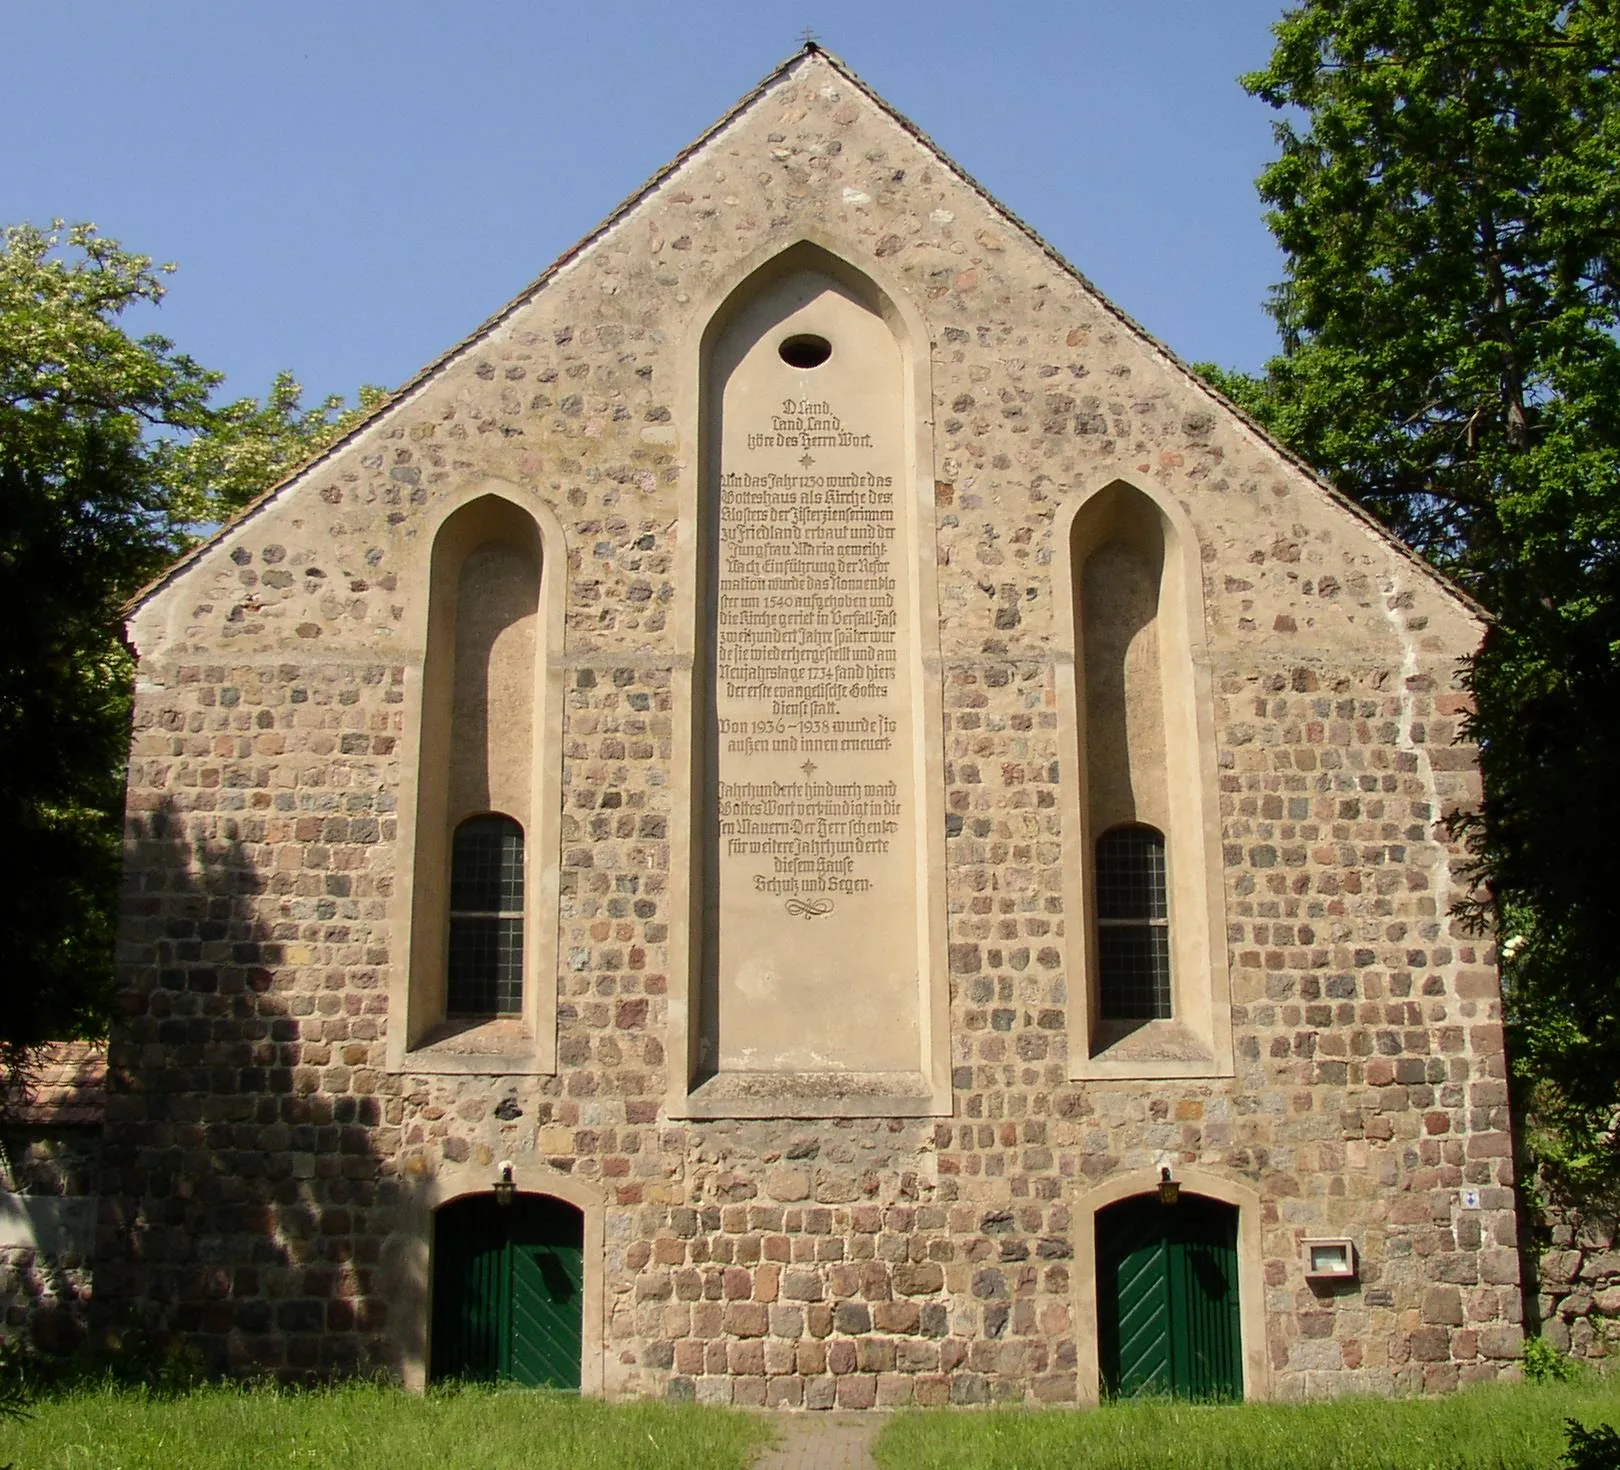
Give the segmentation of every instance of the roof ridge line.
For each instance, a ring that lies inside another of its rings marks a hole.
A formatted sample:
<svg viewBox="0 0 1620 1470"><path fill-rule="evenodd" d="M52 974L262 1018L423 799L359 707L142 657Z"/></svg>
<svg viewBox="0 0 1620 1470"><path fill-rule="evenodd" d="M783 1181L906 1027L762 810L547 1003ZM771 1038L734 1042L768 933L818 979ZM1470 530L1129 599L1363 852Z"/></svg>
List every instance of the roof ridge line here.
<svg viewBox="0 0 1620 1470"><path fill-rule="evenodd" d="M1064 272L1075 279L1102 308L1157 353L1173 368L1258 436L1267 445L1420 570L1438 582L1475 616L1493 622L1495 616L1449 574L1422 556L1364 506L1337 487L1293 449L1277 440L1266 428L1193 369L1175 351L1126 312L1032 226L983 185L927 133L868 84L839 56L814 42L806 42L805 52L817 52L935 157L997 214L1021 232Z"/></svg>
<svg viewBox="0 0 1620 1470"><path fill-rule="evenodd" d="M612 229L719 134L801 64L819 56L938 161L991 210L1034 244L1054 265L1077 282L1096 303L1179 374L1245 426L1265 444L1418 569L1434 579L1474 616L1491 620L1492 614L1449 575L1417 552L1359 502L1336 487L1302 457L1277 439L1247 412L1203 378L1170 347L1121 308L1036 229L993 194L920 127L860 77L846 61L818 41L809 38L705 129L496 312L437 355L334 441L293 468L131 596L121 609L126 619L225 536L243 524L293 482L350 443L361 432L424 385L463 352L498 328L580 255Z"/></svg>

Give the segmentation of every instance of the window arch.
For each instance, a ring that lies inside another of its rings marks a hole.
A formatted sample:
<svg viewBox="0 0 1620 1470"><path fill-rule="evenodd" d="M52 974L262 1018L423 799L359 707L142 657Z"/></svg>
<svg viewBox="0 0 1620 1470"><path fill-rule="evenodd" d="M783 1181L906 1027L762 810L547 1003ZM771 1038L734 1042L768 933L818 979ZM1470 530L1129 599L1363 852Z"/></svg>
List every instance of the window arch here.
<svg viewBox="0 0 1620 1470"><path fill-rule="evenodd" d="M1159 489L1119 476L1075 499L1057 524L1067 554L1055 557L1055 591L1064 609L1054 628L1059 719L1064 751L1073 753L1062 796L1071 1075L1080 1079L1230 1076L1233 1066L1210 673L1206 651L1197 535L1179 504Z"/></svg>
<svg viewBox="0 0 1620 1470"><path fill-rule="evenodd" d="M454 834L451 860L446 1012L451 1017L518 1015L522 1011L523 965L524 843L522 826L510 817L493 814L461 821Z"/></svg>
<svg viewBox="0 0 1620 1470"><path fill-rule="evenodd" d="M1171 947L1164 835L1155 828L1140 823L1113 828L1098 839L1094 859L1100 1018L1106 1021L1139 1021L1169 1018L1172 1014Z"/></svg>
<svg viewBox="0 0 1620 1470"><path fill-rule="evenodd" d="M401 842L409 855L393 897L398 924L410 939L390 989L389 1067L431 1073L546 1074L555 1071L558 894L565 543L555 517L545 505L493 480L456 493L420 546L416 632L424 649L420 670L407 669L406 748L415 753L401 779Z"/></svg>
<svg viewBox="0 0 1620 1470"><path fill-rule="evenodd" d="M686 539L693 653L688 670L676 670L677 701L690 698L694 719L678 723L674 758L681 792L671 825L671 865L691 874L689 901L670 937L675 990L687 1003L671 1005L671 1117L906 1116L950 1113L949 996L944 951L942 749L912 734L941 722L932 555L922 555L932 523L927 383L928 329L914 309L829 248L807 239L752 259L717 288L688 346L700 439L690 486L696 534ZM859 464L870 485L857 554L824 520L805 518L807 550L782 570L809 593L790 616L743 601L775 548L739 524L755 475L800 472L806 450L834 430L865 453ZM754 794L794 782L810 817L825 811L822 788L853 787L871 799L884 831L835 870L808 855L759 857ZM839 630L836 603L823 601L840 556L870 564L870 628ZM740 736L789 717L796 723L771 740Z"/></svg>

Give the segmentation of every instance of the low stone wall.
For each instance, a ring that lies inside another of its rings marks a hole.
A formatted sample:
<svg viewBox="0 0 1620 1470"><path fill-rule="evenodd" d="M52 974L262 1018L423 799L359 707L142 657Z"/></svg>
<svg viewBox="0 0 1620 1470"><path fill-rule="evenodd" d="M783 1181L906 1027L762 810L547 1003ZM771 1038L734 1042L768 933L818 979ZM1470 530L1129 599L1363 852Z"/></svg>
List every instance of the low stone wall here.
<svg viewBox="0 0 1620 1470"><path fill-rule="evenodd" d="M3 1135L0 1139L0 1342L25 1338L45 1352L70 1352L85 1336L96 1231L105 1081L105 1046L73 1041L52 1045L37 1061L27 1087L5 1098Z"/></svg>
<svg viewBox="0 0 1620 1470"><path fill-rule="evenodd" d="M1616 1217L1584 1217L1555 1211L1547 1222L1551 1243L1536 1257L1532 1325L1539 1322L1540 1335L1555 1347L1579 1359L1602 1359L1620 1352L1620 1250Z"/></svg>
<svg viewBox="0 0 1620 1470"><path fill-rule="evenodd" d="M67 1137L38 1134L8 1140L9 1178L0 1193L0 1336L9 1339L25 1334L42 1351L69 1351L82 1339L90 1290L98 1202L93 1190L96 1157L99 1153L99 1130L75 1130Z"/></svg>

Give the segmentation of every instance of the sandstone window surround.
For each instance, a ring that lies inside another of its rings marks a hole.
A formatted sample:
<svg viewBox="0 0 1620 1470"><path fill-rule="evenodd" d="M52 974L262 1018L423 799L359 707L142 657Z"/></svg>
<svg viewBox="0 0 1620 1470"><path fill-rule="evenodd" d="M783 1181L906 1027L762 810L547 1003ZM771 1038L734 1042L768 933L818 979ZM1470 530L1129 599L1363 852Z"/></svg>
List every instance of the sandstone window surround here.
<svg viewBox="0 0 1620 1470"><path fill-rule="evenodd" d="M490 480L448 496L422 531L409 585L417 591L407 645L425 649L420 666L408 667L395 932L409 936L407 951L396 959L390 998L389 1065L398 1071L500 1075L553 1073L556 1066L558 867L561 794L562 668L566 553L560 524L547 506L518 487ZM505 833L507 874L496 877L493 908L472 899L454 868L458 835L496 832ZM497 948L465 968L478 942L494 939ZM494 983L503 947L510 974L504 986ZM475 972L489 984L468 991L463 982Z"/></svg>
<svg viewBox="0 0 1620 1470"><path fill-rule="evenodd" d="M1144 1079L1233 1075L1229 973L1225 936L1212 705L1196 533L1174 498L1125 474L1103 474L1093 488L1065 502L1056 521L1054 657L1058 700L1069 1007L1070 1076L1077 1078ZM1162 836L1168 1004L1121 1006L1103 995L1118 944L1098 891L1099 846L1109 835L1135 828Z"/></svg>
<svg viewBox="0 0 1620 1470"><path fill-rule="evenodd" d="M929 428L930 337L914 306L819 240L763 249L733 270L693 312L681 412L699 426L699 450L685 486L679 586L687 590L674 697L694 718L678 725L671 827L671 871L690 875L690 892L671 929L670 1117L820 1117L945 1115L951 1111L944 903L943 768ZM782 819L807 824L792 834L765 830ZM790 852L771 843L815 840Z"/></svg>

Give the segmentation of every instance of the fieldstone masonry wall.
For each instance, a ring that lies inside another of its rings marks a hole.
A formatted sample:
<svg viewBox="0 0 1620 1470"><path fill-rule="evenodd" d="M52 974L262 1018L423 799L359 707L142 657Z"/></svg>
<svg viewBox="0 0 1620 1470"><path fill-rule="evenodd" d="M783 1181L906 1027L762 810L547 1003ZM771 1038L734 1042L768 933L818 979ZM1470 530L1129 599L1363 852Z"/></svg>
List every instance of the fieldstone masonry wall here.
<svg viewBox="0 0 1620 1470"><path fill-rule="evenodd" d="M514 1161L520 1189L568 1174L599 1195L605 1231L603 1383L607 1391L813 1408L1083 1399L1073 1258L1086 1192L1127 1170L1194 1167L1259 1191L1265 1368L1251 1394L1445 1388L1510 1371L1521 1350L1513 1182L1493 953L1447 918L1458 887L1443 818L1479 795L1457 665L1480 635L1473 613L1411 558L1282 458L822 53L794 60L514 306L402 392L391 407L220 536L144 600L130 624L141 658L130 779L123 1011L111 1047L97 1300L109 1312L133 1305L225 1364L295 1375L410 1368L400 1233L412 1196L446 1163ZM690 888L669 857L684 774L673 767L680 681L696 627L695 591L677 575L698 494L691 380L717 285L747 257L810 234L910 300L930 327L942 729L953 1105L949 1117L678 1122L668 1119L671 1009L687 973L669 938ZM1215 728L1236 1075L1164 1083L1071 1081L1068 968L1080 936L1065 927L1061 847L1078 765L1057 734L1053 524L1066 500L1119 478L1178 503L1197 531ZM426 507L474 483L551 506L567 539L562 841L556 1076L436 1075L386 1069L390 977L407 956L388 904L406 862L396 824L427 585ZM1304 1279L1300 1241L1343 1234L1357 1242L1360 1281L1328 1291Z"/></svg>
<svg viewBox="0 0 1620 1470"><path fill-rule="evenodd" d="M1557 1349L1580 1359L1610 1358L1620 1343L1620 1260L1615 1217L1594 1211L1585 1215L1553 1209L1543 1218L1547 1244L1538 1254L1532 1276L1534 1324L1541 1336Z"/></svg>

